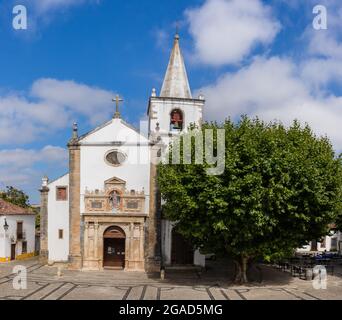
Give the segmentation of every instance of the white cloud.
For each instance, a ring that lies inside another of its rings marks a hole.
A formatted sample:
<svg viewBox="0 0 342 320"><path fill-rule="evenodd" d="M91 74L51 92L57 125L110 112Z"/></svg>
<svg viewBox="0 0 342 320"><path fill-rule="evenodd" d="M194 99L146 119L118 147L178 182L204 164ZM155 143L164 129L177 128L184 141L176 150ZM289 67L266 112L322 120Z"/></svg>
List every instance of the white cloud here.
<svg viewBox="0 0 342 320"><path fill-rule="evenodd" d="M272 42L280 28L280 24L271 15L270 7L265 6L260 0L208 0L200 7L190 9L186 11L186 16L189 23L189 30L194 39L195 45L195 56L198 61L206 64L219 66L226 64L234 64L239 62L245 58L259 44L266 45Z"/></svg>
<svg viewBox="0 0 342 320"><path fill-rule="evenodd" d="M29 93L25 96L14 93L0 96L0 145L12 145L16 143L27 143L52 134L71 125L74 120L81 116L85 117L92 126L96 125L108 119L113 111L113 105L111 100L115 96L114 92L108 91L95 87L93 87L71 81L62 81L54 79L39 79L33 83Z"/></svg>
<svg viewBox="0 0 342 320"><path fill-rule="evenodd" d="M6 149L0 151L0 188L2 189L8 185L24 189L36 195L36 191L40 184L41 177L45 174L44 170L54 172L57 170L66 170L68 156L67 154L67 150L59 147L49 145L37 150L33 149Z"/></svg>
<svg viewBox="0 0 342 320"><path fill-rule="evenodd" d="M100 0L21 0L20 3L28 6L34 10L34 15L37 16L43 15L49 13L51 13L58 10L70 8L71 7L89 3L100 3ZM14 3L19 2L16 0L14 0Z"/></svg>
<svg viewBox="0 0 342 320"><path fill-rule="evenodd" d="M92 125L98 124L100 122L108 119L110 111L113 111L113 105L112 100L115 94L112 92L101 89L100 88L92 87L72 81L61 81L53 79L39 79L33 85L31 91L32 96L41 100L42 101L48 101L50 104L60 106L67 109L71 109L71 111L81 114L87 117Z"/></svg>
<svg viewBox="0 0 342 320"><path fill-rule="evenodd" d="M342 76L342 47L341 43L342 39L342 10L340 1L334 0L324 0L321 4L326 6L328 18L328 30L316 30L310 25L304 33L303 39L307 44L307 50L305 58L301 66L303 78L312 86L313 90L317 90L320 88L325 87L333 83L338 86L341 86L340 80Z"/></svg>
<svg viewBox="0 0 342 320"><path fill-rule="evenodd" d="M313 90L317 91L321 88L326 86L332 83L339 83L342 76L342 60L337 59L333 58L309 58L303 62L301 67L302 71L302 76L305 80L311 86Z"/></svg>
<svg viewBox="0 0 342 320"><path fill-rule="evenodd" d="M338 0L323 0L322 4L328 7L328 30L316 31L310 24L300 38L303 42L305 49L298 60L285 57L255 57L238 71L224 74L214 83L198 90L205 94L207 102L204 116L208 120L219 120L230 116L236 119L243 114L259 117L267 121L279 120L288 125L295 119L308 123L318 135L328 135L337 150L342 151L342 137L340 129L342 121L342 97L333 94L328 85L332 83L338 86L342 75L342 9ZM270 9L257 0L253 1L241 0L207 0L202 7L186 11L189 22L189 31L194 39L198 61L204 64L215 66L238 63L251 54L256 44L271 44L280 28L279 24L271 15ZM315 3L311 0L304 5L311 11Z"/></svg>
<svg viewBox="0 0 342 320"><path fill-rule="evenodd" d="M20 168L29 167L38 162L55 163L64 163L67 159L67 153L66 149L60 147L52 146L48 145L40 150L28 149L30 150L22 149L8 149L0 150L0 167L9 166L13 166L16 168Z"/></svg>
<svg viewBox="0 0 342 320"><path fill-rule="evenodd" d="M296 65L289 59L274 57L269 59L261 58L255 59L253 63L235 73L229 73L220 78L215 84L201 89L207 100L205 118L209 120L225 118L229 116L236 118L243 114L247 114L251 116L258 116L265 121L280 120L286 124L290 124L294 119L298 119L309 124L318 135L329 135L337 150L342 150L342 136L340 130L342 119L342 97L331 95L323 95L320 91L319 95L313 95L310 89L296 71Z"/></svg>
<svg viewBox="0 0 342 320"><path fill-rule="evenodd" d="M81 4L87 1L85 0L31 0L31 2L39 13L44 13L48 11L72 6Z"/></svg>

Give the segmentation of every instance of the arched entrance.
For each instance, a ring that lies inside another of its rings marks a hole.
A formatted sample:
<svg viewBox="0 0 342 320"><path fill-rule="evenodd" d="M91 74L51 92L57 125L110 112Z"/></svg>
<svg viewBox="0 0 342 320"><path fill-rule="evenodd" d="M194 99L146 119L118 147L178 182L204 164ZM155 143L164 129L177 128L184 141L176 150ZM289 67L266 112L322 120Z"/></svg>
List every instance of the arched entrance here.
<svg viewBox="0 0 342 320"><path fill-rule="evenodd" d="M194 250L192 245L175 229L173 229L172 232L171 258L171 260L172 265L193 265L194 261Z"/></svg>
<svg viewBox="0 0 342 320"><path fill-rule="evenodd" d="M125 267L125 244L126 236L124 232L121 228L117 227L109 227L104 233L103 240L104 238L103 266L111 268L124 269Z"/></svg>

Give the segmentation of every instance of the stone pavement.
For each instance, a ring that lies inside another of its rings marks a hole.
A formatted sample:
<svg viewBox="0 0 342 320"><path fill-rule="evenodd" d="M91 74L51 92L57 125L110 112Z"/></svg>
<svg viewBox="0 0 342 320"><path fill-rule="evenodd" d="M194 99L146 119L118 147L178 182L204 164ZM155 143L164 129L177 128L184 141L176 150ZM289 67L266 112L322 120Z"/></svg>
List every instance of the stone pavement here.
<svg viewBox="0 0 342 320"><path fill-rule="evenodd" d="M7 300L259 300L322 300L337 299L342 300L342 268L337 268L334 276L329 276L326 290L317 290L313 288L311 281L306 281L295 278L272 268L264 266L262 270L263 279L261 283L255 282L247 286L237 286L231 283L227 275L228 271L221 268L222 272L210 272L200 275L192 271L181 271L169 273L163 281L156 277L149 276L144 273L139 273L107 270L103 272L70 271L64 270L61 276L57 277L57 267L41 266L35 258L19 263L27 267L28 277L27 290L14 290L12 269L19 262L0 264L0 300Z"/></svg>

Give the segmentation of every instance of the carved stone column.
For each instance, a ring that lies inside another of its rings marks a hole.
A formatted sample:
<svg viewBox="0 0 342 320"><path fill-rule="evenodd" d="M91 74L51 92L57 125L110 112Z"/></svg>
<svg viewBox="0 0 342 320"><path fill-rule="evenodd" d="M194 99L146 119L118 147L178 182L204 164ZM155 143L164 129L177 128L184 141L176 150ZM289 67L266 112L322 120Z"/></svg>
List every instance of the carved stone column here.
<svg viewBox="0 0 342 320"><path fill-rule="evenodd" d="M69 235L69 243L70 247L69 256L69 267L72 269L82 269L81 238L81 226L80 203L80 147L77 136L74 130L74 136L70 141L68 145L69 151L69 186L70 190L69 211L69 226L70 230Z"/></svg>
<svg viewBox="0 0 342 320"><path fill-rule="evenodd" d="M48 178L44 176L43 181L42 187L40 190L40 225L40 262L45 265L48 261L49 252L48 251L48 199L49 189L47 185L48 185Z"/></svg>
<svg viewBox="0 0 342 320"><path fill-rule="evenodd" d="M147 272L160 272L161 266L161 199L157 184L157 161L160 156L161 150L161 145L158 140L153 142L154 144L151 148L150 182L150 191L149 216L146 221L146 229L145 236L146 234L145 251L145 268Z"/></svg>
<svg viewBox="0 0 342 320"><path fill-rule="evenodd" d="M98 270L101 270L102 266L100 262L101 261L101 257L100 257L98 252L99 240L100 240L99 237L100 236L98 231L99 229L99 224L100 223L96 222L94 224L94 258L97 262L97 266Z"/></svg>
<svg viewBox="0 0 342 320"><path fill-rule="evenodd" d="M84 239L84 257L82 258L86 259L90 257L90 251L89 234L89 222L85 222Z"/></svg>
<svg viewBox="0 0 342 320"><path fill-rule="evenodd" d="M134 267L134 259L135 261L134 252L134 224L132 221L129 226L129 232L128 237L126 234L126 236L128 239L128 254L129 252L128 259L128 269L133 269Z"/></svg>
<svg viewBox="0 0 342 320"><path fill-rule="evenodd" d="M142 269L144 269L144 228L143 224L140 224L139 227L140 234L139 245L140 245L139 252L139 259L142 263L143 264L139 267Z"/></svg>
<svg viewBox="0 0 342 320"><path fill-rule="evenodd" d="M95 222L94 227L94 257L95 259L99 259L100 257L98 255L98 239L99 235L98 232L99 226L98 222Z"/></svg>

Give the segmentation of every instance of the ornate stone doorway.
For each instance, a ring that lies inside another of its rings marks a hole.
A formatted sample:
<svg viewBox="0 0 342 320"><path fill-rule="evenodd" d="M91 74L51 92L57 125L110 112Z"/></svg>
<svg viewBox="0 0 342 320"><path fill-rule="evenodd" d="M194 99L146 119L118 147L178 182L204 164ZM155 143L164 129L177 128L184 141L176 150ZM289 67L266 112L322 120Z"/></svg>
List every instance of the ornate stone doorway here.
<svg viewBox="0 0 342 320"><path fill-rule="evenodd" d="M121 228L117 227L110 227L105 231L103 236L104 242L103 265L105 268L124 269L125 267L125 248L126 236L124 232Z"/></svg>

